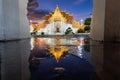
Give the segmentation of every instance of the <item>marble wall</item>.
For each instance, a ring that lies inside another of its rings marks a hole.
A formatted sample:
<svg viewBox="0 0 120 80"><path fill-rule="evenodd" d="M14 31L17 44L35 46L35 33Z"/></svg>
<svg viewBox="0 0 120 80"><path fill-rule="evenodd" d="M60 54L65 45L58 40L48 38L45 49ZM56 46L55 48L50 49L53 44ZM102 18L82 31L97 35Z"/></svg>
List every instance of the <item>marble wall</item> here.
<svg viewBox="0 0 120 80"><path fill-rule="evenodd" d="M29 64L28 59L29 59L30 51L30 41L28 40L20 40L22 41L18 41L10 42L0 43L0 58L1 64L0 62L1 66L0 69L1 76L1 80L30 80Z"/></svg>
<svg viewBox="0 0 120 80"><path fill-rule="evenodd" d="M14 0L16 1L10 0L1 0L0 3L1 4L3 5L0 5L0 40L10 40L19 39L26 38L30 37L29 28L26 15L27 13L27 8L26 10L27 6L27 0Z"/></svg>
<svg viewBox="0 0 120 80"><path fill-rule="evenodd" d="M120 41L120 3L119 5L120 1L120 0L106 0L106 7L105 22L105 30L104 35L105 41L110 41L108 40L115 41Z"/></svg>
<svg viewBox="0 0 120 80"><path fill-rule="evenodd" d="M119 6L120 1L116 0L93 0L94 2L93 15L91 27L91 37L93 40L104 41L120 41L120 30L119 32L120 28L120 8L119 10L120 4Z"/></svg>
<svg viewBox="0 0 120 80"><path fill-rule="evenodd" d="M91 31L90 36L93 40L97 40L100 41L104 40L104 31L105 17L105 1L107 0L93 0L94 5L93 12L92 20L91 27Z"/></svg>
<svg viewBox="0 0 120 80"><path fill-rule="evenodd" d="M4 32L3 25L3 21L2 23L3 19L3 15L2 11L3 9L2 4L2 0L0 0L0 39L4 39L4 35L2 34L4 34L3 30Z"/></svg>
<svg viewBox="0 0 120 80"><path fill-rule="evenodd" d="M97 74L101 79L102 80L120 80L120 67L119 69L120 65L120 44L116 43L103 43L105 44L93 41L91 41L90 53L91 55L91 62L94 67L95 67Z"/></svg>

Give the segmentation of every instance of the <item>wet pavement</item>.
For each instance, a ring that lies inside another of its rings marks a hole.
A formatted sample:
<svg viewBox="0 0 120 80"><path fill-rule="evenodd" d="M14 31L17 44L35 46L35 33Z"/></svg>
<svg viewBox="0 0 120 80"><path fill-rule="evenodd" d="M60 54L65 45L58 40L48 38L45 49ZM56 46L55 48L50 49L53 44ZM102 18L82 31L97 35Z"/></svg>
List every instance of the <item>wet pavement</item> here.
<svg viewBox="0 0 120 80"><path fill-rule="evenodd" d="M120 80L120 53L120 43L103 43L92 41L83 37L66 37L68 38L62 37L58 37L46 38L42 37L40 38L32 38L29 40L24 40L0 43L0 73L1 71L0 76L1 80Z"/></svg>

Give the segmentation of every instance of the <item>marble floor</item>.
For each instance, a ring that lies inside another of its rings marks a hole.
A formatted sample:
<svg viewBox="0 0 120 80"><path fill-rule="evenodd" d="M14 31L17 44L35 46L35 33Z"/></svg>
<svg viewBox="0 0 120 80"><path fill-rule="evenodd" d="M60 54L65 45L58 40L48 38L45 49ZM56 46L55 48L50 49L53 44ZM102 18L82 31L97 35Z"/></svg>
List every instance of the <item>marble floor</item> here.
<svg viewBox="0 0 120 80"><path fill-rule="evenodd" d="M24 40L5 42L0 42L0 76L1 80L120 80L120 43L106 43L98 42L90 40L80 37L75 38L75 37L64 38L60 37L49 38L45 38L41 37L43 38L33 38Z"/></svg>

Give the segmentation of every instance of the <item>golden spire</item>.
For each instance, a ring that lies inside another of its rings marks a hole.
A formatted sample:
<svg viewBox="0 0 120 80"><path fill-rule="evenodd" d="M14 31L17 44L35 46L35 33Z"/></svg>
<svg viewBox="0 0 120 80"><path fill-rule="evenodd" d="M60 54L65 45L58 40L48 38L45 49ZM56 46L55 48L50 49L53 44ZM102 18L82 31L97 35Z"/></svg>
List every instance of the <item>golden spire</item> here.
<svg viewBox="0 0 120 80"><path fill-rule="evenodd" d="M62 14L58 6L57 6L54 12L50 18L48 20L49 22L53 22L53 21L57 20L61 21L65 23L66 21L66 19Z"/></svg>
<svg viewBox="0 0 120 80"><path fill-rule="evenodd" d="M59 6L58 8L58 4L55 10L55 12L61 12Z"/></svg>

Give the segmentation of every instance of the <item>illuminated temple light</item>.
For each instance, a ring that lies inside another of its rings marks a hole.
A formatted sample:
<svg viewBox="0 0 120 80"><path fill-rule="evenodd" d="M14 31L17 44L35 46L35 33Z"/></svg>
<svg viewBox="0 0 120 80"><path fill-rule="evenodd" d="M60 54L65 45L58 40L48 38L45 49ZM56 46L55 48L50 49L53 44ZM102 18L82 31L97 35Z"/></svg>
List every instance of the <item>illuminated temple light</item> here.
<svg viewBox="0 0 120 80"><path fill-rule="evenodd" d="M81 25L85 24L82 22L84 22L82 18L80 21L80 25Z"/></svg>
<svg viewBox="0 0 120 80"><path fill-rule="evenodd" d="M52 15L48 20L50 23L56 21L61 21L65 23L66 23L67 20L66 19L61 13L61 12L58 6L57 6L55 11L53 15L52 13Z"/></svg>
<svg viewBox="0 0 120 80"><path fill-rule="evenodd" d="M85 45L85 43L84 38L80 38L80 39L74 41L73 44L76 45Z"/></svg>
<svg viewBox="0 0 120 80"><path fill-rule="evenodd" d="M83 52L82 51L83 49L81 45L77 47L79 48L78 49L77 53L80 58L83 58L83 53L82 55Z"/></svg>
<svg viewBox="0 0 120 80"><path fill-rule="evenodd" d="M51 14L47 15L46 14L45 20L41 22L37 25L33 24L32 24L29 26L34 28L30 28L30 32L34 30L35 28L39 33L43 32L48 35L55 34L65 34L66 29L70 28L69 27L74 31L72 32L76 33L78 29L84 29L85 27L85 25L81 25L79 22L75 21L74 22L73 16L66 12L62 12L58 6L57 6L55 10Z"/></svg>
<svg viewBox="0 0 120 80"><path fill-rule="evenodd" d="M50 49L49 47L49 52L54 56L57 62L59 62L59 61L61 57L64 53L66 51L67 51L69 50L65 47L51 47Z"/></svg>
<svg viewBox="0 0 120 80"><path fill-rule="evenodd" d="M34 38L31 38L31 43L30 41L31 46L31 50L33 50L34 46L33 42L34 44Z"/></svg>
<svg viewBox="0 0 120 80"><path fill-rule="evenodd" d="M43 38L32 38L31 43L34 45L32 46L36 46L40 48L44 48L45 44L45 43Z"/></svg>

